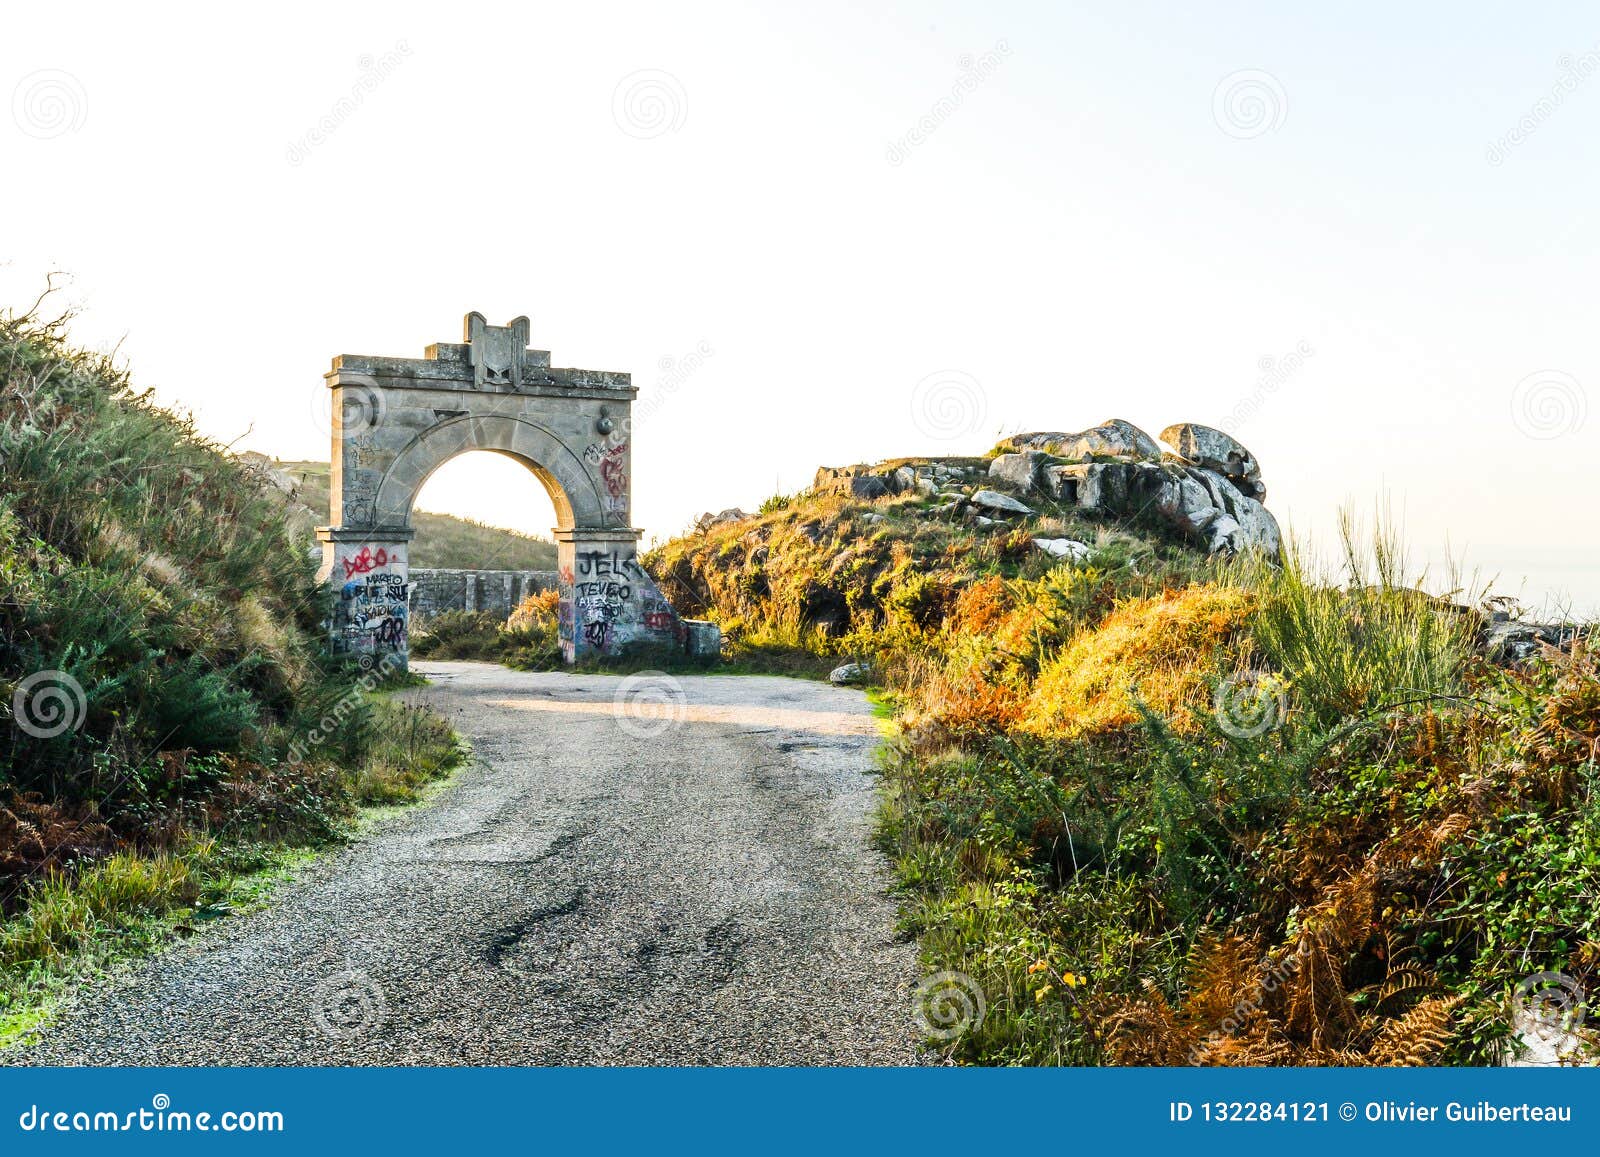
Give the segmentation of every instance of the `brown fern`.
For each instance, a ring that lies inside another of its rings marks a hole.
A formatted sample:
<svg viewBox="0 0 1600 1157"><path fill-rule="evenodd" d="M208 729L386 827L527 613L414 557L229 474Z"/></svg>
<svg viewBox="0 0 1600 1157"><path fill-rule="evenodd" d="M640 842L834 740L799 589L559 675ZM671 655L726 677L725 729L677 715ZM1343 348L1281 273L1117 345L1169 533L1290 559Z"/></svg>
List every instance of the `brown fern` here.
<svg viewBox="0 0 1600 1157"><path fill-rule="evenodd" d="M1426 998L1405 1015L1383 1021L1361 1063L1376 1066L1423 1066L1435 1063L1448 1045L1453 1031L1453 1013L1459 1002L1459 997L1440 997Z"/></svg>
<svg viewBox="0 0 1600 1157"><path fill-rule="evenodd" d="M1458 997L1431 995L1438 985L1431 971L1414 961L1377 918L1376 907L1387 888L1413 874L1434 874L1444 849L1468 829L1468 816L1454 812L1439 820L1417 824L1376 844L1354 869L1324 889L1319 900L1302 914L1289 941L1272 953L1263 953L1258 942L1237 934L1203 937L1191 955L1187 996L1175 1007L1152 988L1140 999L1112 1004L1105 1013L1109 1060L1117 1064L1294 1065L1414 1065L1434 1062L1449 1044ZM1361 954L1384 965L1381 978L1352 992L1346 980L1348 966Z"/></svg>

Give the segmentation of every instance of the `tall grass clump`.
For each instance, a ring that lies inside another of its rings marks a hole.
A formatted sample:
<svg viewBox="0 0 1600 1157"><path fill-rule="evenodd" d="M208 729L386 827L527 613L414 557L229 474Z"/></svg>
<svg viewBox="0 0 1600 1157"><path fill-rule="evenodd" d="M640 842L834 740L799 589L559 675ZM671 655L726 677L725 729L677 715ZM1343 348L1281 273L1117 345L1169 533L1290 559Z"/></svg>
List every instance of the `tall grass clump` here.
<svg viewBox="0 0 1600 1157"><path fill-rule="evenodd" d="M376 735L355 775L354 788L357 803L365 805L408 803L419 799L427 785L440 779L465 758L458 741L445 719L429 708L384 697L375 702Z"/></svg>
<svg viewBox="0 0 1600 1157"><path fill-rule="evenodd" d="M52 869L31 889L25 911L16 919L0 927L0 972L60 962L89 941L133 925L146 916L192 901L198 893L196 877L188 860L166 853L150 856L120 851L75 875Z"/></svg>
<svg viewBox="0 0 1600 1157"><path fill-rule="evenodd" d="M1327 725L1391 705L1460 693L1477 623L1471 609L1425 592L1426 573L1411 570L1398 530L1381 516L1370 536L1347 509L1339 519L1342 573L1316 567L1296 545L1287 550L1281 567L1253 563L1243 580L1257 592L1259 602L1250 633L1265 664L1287 677L1298 703L1318 721Z"/></svg>

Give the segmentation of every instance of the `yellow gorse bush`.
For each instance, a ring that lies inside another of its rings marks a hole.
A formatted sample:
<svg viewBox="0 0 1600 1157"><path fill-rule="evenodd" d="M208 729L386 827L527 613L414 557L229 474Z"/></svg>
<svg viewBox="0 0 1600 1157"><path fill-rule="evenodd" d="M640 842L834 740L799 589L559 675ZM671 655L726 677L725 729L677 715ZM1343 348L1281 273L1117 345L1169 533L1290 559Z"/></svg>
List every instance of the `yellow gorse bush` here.
<svg viewBox="0 0 1600 1157"><path fill-rule="evenodd" d="M1193 725L1196 711L1205 711L1211 696L1209 679L1216 672L1224 650L1245 624L1256 603L1252 594L1239 588L1202 584L1126 603L1109 614L1098 626L1078 634L1042 668L1027 703L1020 730L1044 737L1073 737L1136 724L1135 696L1182 729Z"/></svg>

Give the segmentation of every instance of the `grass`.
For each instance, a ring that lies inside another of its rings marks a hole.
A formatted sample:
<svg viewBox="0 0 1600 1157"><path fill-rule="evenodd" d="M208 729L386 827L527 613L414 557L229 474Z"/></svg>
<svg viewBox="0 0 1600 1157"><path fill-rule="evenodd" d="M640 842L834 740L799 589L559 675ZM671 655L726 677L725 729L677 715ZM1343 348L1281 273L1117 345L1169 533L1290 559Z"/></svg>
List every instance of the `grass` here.
<svg viewBox="0 0 1600 1157"><path fill-rule="evenodd" d="M1242 576L1262 594L1252 626L1253 642L1266 662L1286 678L1304 707L1321 723L1330 724L1391 703L1459 693L1476 622L1465 608L1422 593L1427 575L1410 573L1397 532L1383 525L1369 537L1347 513L1340 520L1343 574L1318 573L1294 556L1285 567Z"/></svg>
<svg viewBox="0 0 1600 1157"><path fill-rule="evenodd" d="M849 659L832 652L825 637L818 632L805 630L792 622L780 625L757 623L746 628L731 643L731 651L723 669L730 674L762 674L824 680L832 670Z"/></svg>
<svg viewBox="0 0 1600 1157"><path fill-rule="evenodd" d="M198 892L191 865L205 858L207 850L200 846L181 855L164 854L149 856L121 851L74 875L52 869L31 891L21 917L0 929L0 965L10 969L31 969L38 966L57 967L85 945L141 923L148 916L195 900Z"/></svg>
<svg viewBox="0 0 1600 1157"><path fill-rule="evenodd" d="M376 703L377 734L354 778L353 792L356 802L363 807L413 803L419 801L428 787L440 781L465 760L465 752L446 720L428 708L382 697Z"/></svg>
<svg viewBox="0 0 1600 1157"><path fill-rule="evenodd" d="M553 589L530 595L504 620L489 612L446 611L418 625L411 640L411 654L417 658L498 662L519 670L555 670L563 665L557 617L559 593Z"/></svg>
<svg viewBox="0 0 1600 1157"><path fill-rule="evenodd" d="M1079 631L1043 665L1031 688L1020 728L1034 734L1068 737L1138 724L1140 703L1187 726L1210 706L1209 676L1215 671L1230 643L1242 631L1254 608L1254 599L1245 591L1232 587L1197 584L1157 596L1126 601L1092 628Z"/></svg>

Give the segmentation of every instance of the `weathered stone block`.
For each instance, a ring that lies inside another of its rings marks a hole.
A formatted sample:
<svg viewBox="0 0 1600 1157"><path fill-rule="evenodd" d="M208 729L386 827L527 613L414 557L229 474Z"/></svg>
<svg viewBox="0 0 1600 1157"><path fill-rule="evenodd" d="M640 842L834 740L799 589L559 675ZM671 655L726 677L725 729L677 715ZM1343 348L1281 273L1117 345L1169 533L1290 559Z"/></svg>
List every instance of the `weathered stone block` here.
<svg viewBox="0 0 1600 1157"><path fill-rule="evenodd" d="M1041 465L1049 461L1049 456L1036 451L1023 451L1014 453L1002 454L990 461L989 480L1013 489L1024 495L1034 493Z"/></svg>

